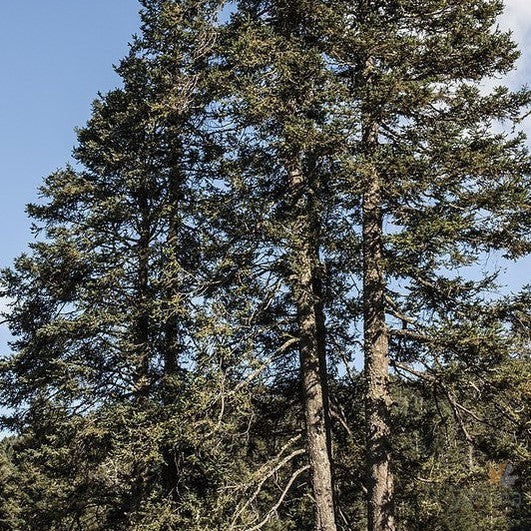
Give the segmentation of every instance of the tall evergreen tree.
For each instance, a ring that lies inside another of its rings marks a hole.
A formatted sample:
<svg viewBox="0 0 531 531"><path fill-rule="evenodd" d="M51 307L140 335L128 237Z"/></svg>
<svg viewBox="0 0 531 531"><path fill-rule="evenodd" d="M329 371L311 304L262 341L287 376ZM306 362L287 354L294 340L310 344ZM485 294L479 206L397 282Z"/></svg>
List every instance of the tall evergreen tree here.
<svg viewBox="0 0 531 531"><path fill-rule="evenodd" d="M529 206L529 159L523 136L495 132L495 122L518 122L531 99L527 89L513 93L502 86L484 95L480 82L510 72L518 55L511 37L495 25L504 5L499 0L471 1L373 2L362 0L353 3L331 2L336 14L328 42L333 68L350 89L349 110L358 126L353 145L353 188L362 195L364 333L368 451L369 529L395 529L394 492L391 465L391 399L389 389L389 362L421 364L439 377L455 364L470 373L483 364L497 363L492 350L496 328L481 320L474 309L483 304L481 293L492 285L488 279L466 280L458 274L461 268L480 263L487 253L502 252L515 259L529 252L529 224L525 213Z"/></svg>
<svg viewBox="0 0 531 531"><path fill-rule="evenodd" d="M98 98L74 154L79 168L66 167L46 179L40 203L28 207L40 239L2 275L3 293L13 301L9 318L16 353L5 358L0 368L2 404L14 409L5 422L18 433L0 447L0 526L35 529L371 529L504 529L525 524L526 498L517 512L497 499L478 517L477 495L497 493L487 473L495 464L511 461L520 492L528 485L529 410L525 405L530 306L528 292L495 301L487 295L496 288L496 274L475 274L490 253L516 259L529 252L529 154L516 127L531 99L528 90L484 89L483 81L510 72L518 55L510 36L495 26L503 6L499 0L278 1L142 0L141 30L118 69L124 86ZM357 355L365 358L364 372L357 372ZM498 121L514 127L499 133ZM456 486L471 495L456 498Z"/></svg>
<svg viewBox="0 0 531 531"><path fill-rule="evenodd" d="M306 440L316 515L316 528L324 530L336 529L329 403L327 358L332 350L328 343L325 309L329 296L324 292L332 287L332 271L326 271L325 260L332 264L333 248L339 237L332 234L339 221L334 206L331 178L334 152L337 148L337 135L333 126L328 122L329 110L338 100L337 90L340 86L328 70L320 42L315 40L315 5L311 2L240 2L226 32L227 56L225 67L229 71L231 81L227 113L236 121L237 135L228 140L236 158L234 192L243 196L242 213L257 220L255 237L260 241L260 254L254 255L255 269L268 271L268 282L277 288L283 307L272 326L287 322L299 355L302 403L305 416Z"/></svg>
<svg viewBox="0 0 531 531"><path fill-rule="evenodd" d="M215 303L205 302L199 311L195 309L209 283L209 268L215 268L215 255L209 251L212 233L203 205L208 203L212 178L209 168L217 153L207 134L209 69L220 7L218 2L169 2L147 1L143 3L141 36L134 40L129 56L117 67L124 86L97 99L87 126L81 129L74 159L84 168L79 171L69 167L50 176L42 190L43 202L28 208L43 238L32 246L32 254L18 259L14 270L3 272L5 294L14 301L9 320L18 352L3 365L3 403L15 411L16 426L41 452L63 452L65 464L77 458L69 440L91 445L91 425L103 441L92 440L102 451L86 462L94 477L88 480L77 477L86 491L87 504L81 503L75 482L65 485L65 491L39 513L35 508L35 526L93 521L85 510L100 512L102 524L115 528L140 526L152 519L151 525L186 525L191 518L216 518L199 507L177 513L169 509L177 503L185 506L189 497L214 489L224 458L214 450L202 466L193 463L203 447L225 432L242 429L229 413L219 417L220 400L223 413L235 402L223 396L226 367L220 367L229 336L216 339ZM98 485L109 481L104 471L107 466L121 469L113 485ZM57 476L68 473L53 460ZM38 411L50 417L41 426ZM155 520L149 504L161 509ZM247 406L239 400L239 419ZM218 460L218 468L208 471L209 463ZM66 504L69 495L82 505ZM98 495L98 488L107 492L108 497ZM189 476L183 487L183 469Z"/></svg>

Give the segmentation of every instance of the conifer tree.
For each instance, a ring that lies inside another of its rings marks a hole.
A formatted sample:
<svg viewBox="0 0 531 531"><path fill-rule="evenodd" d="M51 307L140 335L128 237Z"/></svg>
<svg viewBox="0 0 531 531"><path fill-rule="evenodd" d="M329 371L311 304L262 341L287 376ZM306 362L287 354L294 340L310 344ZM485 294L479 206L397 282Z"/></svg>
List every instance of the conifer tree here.
<svg viewBox="0 0 531 531"><path fill-rule="evenodd" d="M18 258L14 269L3 272L4 293L14 301L9 319L17 353L3 365L3 403L15 410L16 426L42 452L62 452L64 465L79 455L70 443L102 445L96 459L85 460L93 478L75 477L86 491L87 504L80 500L76 482L65 481L64 493L50 493L49 506L35 517L35 524L92 522L92 508L110 528L138 526L150 520L163 526L200 518L201 506L177 513L169 508L199 493L214 490L224 464L222 454L211 453L201 467L193 463L201 447L228 430L242 429L229 413L219 417L218 402L228 411L238 393L230 400L219 396L224 377L218 364L229 336L216 340L215 308L205 301L200 311L193 308L208 283L208 272L215 262L208 252L211 230L201 206L206 203L212 176L208 167L217 155L204 126L210 101L208 76L219 11L218 2L172 2L143 1L142 35L133 41L130 53L117 68L124 86L98 98L87 126L79 130L75 159L83 168L75 171L71 166L48 177L42 191L43 201L28 208L43 238L32 246L32 253ZM106 466L120 470L117 476L104 477ZM56 475L70 474L54 460ZM240 419L246 410L245 400L238 401ZM189 476L183 488L181 475L186 468ZM82 505L64 505L69 497ZM39 410L48 417L41 426ZM216 518L205 510L201 518ZM218 468L206 472L213 460ZM80 471L77 464L71 464L72 472ZM98 495L98 490L107 491L108 497ZM101 440L90 435L93 428ZM161 513L154 519L154 506ZM54 473L46 466L43 474Z"/></svg>
<svg viewBox="0 0 531 531"><path fill-rule="evenodd" d="M240 2L226 32L227 50L226 69L230 72L229 115L236 120L238 135L227 142L234 147L236 161L234 187L237 194L245 194L242 212L256 220L256 238L260 241L262 254L254 255L256 269L268 271L268 282L277 287L283 306L272 327L287 321L291 335L296 341L287 352L292 355L294 345L299 353L302 405L305 416L306 441L316 514L315 527L321 530L337 529L334 497L327 359L330 352L325 321L326 289L331 287L330 272L325 272L325 256L331 262L331 250L339 238L331 235L337 219L329 184L337 134L327 121L328 109L339 99L335 92L340 86L328 70L319 42L314 42L315 7L313 2Z"/></svg>
<svg viewBox="0 0 531 531"><path fill-rule="evenodd" d="M517 127L531 99L528 90L486 89L483 82L511 71L518 55L510 37L495 25L503 7L501 0L298 0L294 1L142 0L141 31L117 69L124 86L96 99L89 123L79 130L75 163L45 179L40 202L27 208L40 238L2 276L2 294L13 300L9 319L16 351L0 364L1 404L13 409L4 422L18 434L0 447L0 525L41 529L371 529L502 529L525 524L527 500L510 509L497 499L478 517L473 494L496 491L487 474L493 464L511 461L521 493L529 482L529 409L526 405L530 306L528 292L493 301L497 271L476 274L490 254L516 259L529 253L530 157ZM454 498L461 486L473 496ZM365 358L363 373L352 361Z"/></svg>
<svg viewBox="0 0 531 531"><path fill-rule="evenodd" d="M499 252L516 259L529 252L529 224L525 213L529 206L529 158L523 135L495 132L495 122L518 123L531 99L527 89L512 93L502 86L484 94L479 83L487 79L505 74L513 68L518 54L510 37L495 25L504 5L499 0L471 1L374 2L364 1L329 4L335 11L328 50L334 69L350 89L349 108L358 127L351 145L354 156L352 189L362 195L364 336L368 451L369 529L394 529L391 423L391 400L389 388L389 363L408 371L412 364L420 364L442 380L458 366L465 372L481 371L481 366L496 364L496 346L505 343L505 333L474 310L484 305L482 295L494 279L466 280L458 273L463 268L480 263L488 253ZM462 414L447 388L445 392L458 418Z"/></svg>

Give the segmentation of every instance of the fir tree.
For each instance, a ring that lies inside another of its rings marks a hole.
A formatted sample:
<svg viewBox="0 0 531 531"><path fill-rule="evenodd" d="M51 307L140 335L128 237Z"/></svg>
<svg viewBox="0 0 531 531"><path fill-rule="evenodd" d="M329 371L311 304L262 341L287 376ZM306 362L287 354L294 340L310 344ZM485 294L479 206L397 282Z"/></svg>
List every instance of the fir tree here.
<svg viewBox="0 0 531 531"><path fill-rule="evenodd" d="M501 86L484 95L479 84L487 78L503 75L512 69L518 54L510 37L495 25L504 5L498 1L466 2L361 2L333 4L337 14L328 50L334 69L350 88L352 119L359 125L351 145L354 156L352 188L363 196L364 329L368 453L369 529L394 529L396 525L393 513L394 492L391 465L391 398L389 392L389 359L398 364L421 364L442 379L458 365L462 371L473 372L483 364L496 364L495 345L504 343L504 333L493 324L481 319L474 309L483 304L481 293L491 285L488 278L469 282L459 275L460 268L480 263L485 254L499 252L516 259L529 251L529 228L525 213L529 205L529 157L521 134L496 133L492 124L502 121L517 124L531 98L526 89L513 93ZM454 413L460 418L459 405L453 403Z"/></svg>
<svg viewBox="0 0 531 531"><path fill-rule="evenodd" d="M230 441L220 444L225 432L242 429L238 423L247 408L241 392L224 398L226 369L218 364L226 354L229 332L218 341L215 327L222 327L213 302L205 302L200 310L194 310L215 263L208 253L211 231L201 205L209 202L210 163L217 155L204 127L210 98L207 90L218 11L218 3L146 2L142 14L142 36L134 40L129 56L117 67L124 86L97 99L88 125L80 130L75 156L82 169L67 168L48 177L42 190L43 202L28 207L42 238L32 246L32 253L18 258L14 269L3 272L5 294L14 301L9 319L17 353L3 364L3 403L14 409L17 428L40 455L55 454L49 465L24 451L29 465L49 480L56 476L64 482L62 491L45 493L46 504L37 504L37 490L28 496L25 515L37 526L99 525L116 529L140 526L189 525L190 520L214 520L220 514L209 514L205 506L186 506L199 492L206 501L219 480L228 481L232 474L218 475L225 459L209 445L230 449ZM92 443L97 456L83 460L75 445L88 451ZM202 466L196 460L206 446L211 448ZM79 465L84 461L91 476L84 479ZM239 396L237 417L232 418L231 407ZM39 410L47 417L44 424L39 420ZM177 502L182 506L178 514L172 508ZM44 489L42 480L33 488Z"/></svg>
<svg viewBox="0 0 531 531"><path fill-rule="evenodd" d="M484 89L483 81L510 72L518 55L510 36L495 26L503 6L499 0L278 1L143 0L141 32L117 69L124 86L96 99L89 123L79 131L75 163L45 179L41 201L28 209L40 239L2 275L3 294L14 302L7 318L16 340L0 368L2 404L13 409L4 422L17 433L0 448L0 522L7 529L372 529L525 529L528 508L529 430L528 386L529 292L493 301L497 272L470 278L490 253L516 259L529 253L529 155L517 126L531 100L528 90ZM514 469L516 493L524 493L519 504L508 506L490 472L508 461ZM356 369L358 355L366 359L363 373ZM498 121L513 127L501 133Z"/></svg>
<svg viewBox="0 0 531 531"><path fill-rule="evenodd" d="M328 386L327 356L330 351L325 322L325 305L330 296L325 293L331 282L322 257L330 259L337 236L329 238L337 219L329 186L336 134L327 120L327 111L339 98L334 92L339 86L327 68L319 43L314 41L312 4L305 2L241 2L226 31L227 53L225 68L229 73L230 87L227 113L236 123L238 134L228 138L228 146L234 146L233 185L234 193L243 197L241 211L251 223L255 219L255 237L259 243L258 251L253 256L255 270L267 272L266 284L261 286L264 292L276 286L280 310L269 326L280 328L282 346L282 327L287 326L290 334L287 338L291 357L295 346L299 354L302 406L305 416L306 440L316 515L316 529L336 530Z"/></svg>

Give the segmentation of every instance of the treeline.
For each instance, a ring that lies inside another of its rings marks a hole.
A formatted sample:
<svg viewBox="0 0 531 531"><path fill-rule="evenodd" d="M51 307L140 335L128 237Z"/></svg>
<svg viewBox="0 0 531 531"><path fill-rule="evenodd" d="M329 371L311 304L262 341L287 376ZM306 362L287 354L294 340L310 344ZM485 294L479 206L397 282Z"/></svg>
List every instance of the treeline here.
<svg viewBox="0 0 531 531"><path fill-rule="evenodd" d="M1 277L2 293L12 304L5 316L15 339L0 364L0 402L7 411L2 422L13 434L0 444L0 528L18 530L364 530L521 530L530 529L530 290L500 298L497 271L488 271L489 256L519 259L531 251L530 156L518 127L531 102L529 90L485 89L485 82L510 73L519 55L510 35L496 25L503 8L502 0L241 0L142 0L141 29L117 69L124 86L98 97L87 125L79 130L74 164L49 175L41 189L41 199L28 207L37 238Z"/></svg>

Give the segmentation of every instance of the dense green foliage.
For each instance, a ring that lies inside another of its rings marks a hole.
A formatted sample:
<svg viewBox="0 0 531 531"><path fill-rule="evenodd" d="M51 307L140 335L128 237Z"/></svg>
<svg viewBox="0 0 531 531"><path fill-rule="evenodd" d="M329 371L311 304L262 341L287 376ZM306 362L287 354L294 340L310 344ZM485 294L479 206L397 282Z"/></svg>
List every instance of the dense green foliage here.
<svg viewBox="0 0 531 531"><path fill-rule="evenodd" d="M13 434L0 442L0 529L294 530L315 528L315 465L311 453L307 390L303 393L308 317L313 317L325 399L324 425L329 416L337 529L367 529L367 379L360 362L364 353L363 315L373 302L364 294L367 244L363 226L368 196L377 181L382 253L380 264L390 363L389 441L394 475L397 528L407 530L525 530L531 525L531 401L529 352L531 295L528 289L509 297L497 297L497 271L478 272L492 254L517 260L530 252L530 157L517 127L531 100L528 90L482 89L481 81L510 72L518 55L510 36L495 26L503 7L499 0L298 0L294 1L142 0L141 31L117 69L124 86L96 99L89 122L79 130L74 164L45 178L40 201L28 207L38 239L1 277L2 294L12 302L6 317L14 337L12 351L0 361L0 403L8 410L3 423Z"/></svg>

